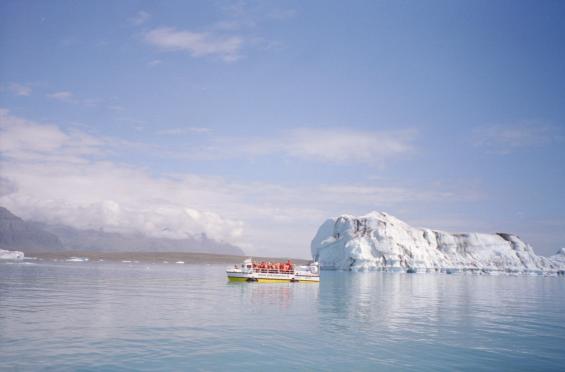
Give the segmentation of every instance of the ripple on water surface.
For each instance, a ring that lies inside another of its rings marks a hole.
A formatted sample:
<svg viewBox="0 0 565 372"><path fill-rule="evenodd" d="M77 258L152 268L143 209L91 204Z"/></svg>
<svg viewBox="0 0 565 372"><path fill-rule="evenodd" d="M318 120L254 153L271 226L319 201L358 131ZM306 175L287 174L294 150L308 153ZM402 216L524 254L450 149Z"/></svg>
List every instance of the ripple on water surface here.
<svg viewBox="0 0 565 372"><path fill-rule="evenodd" d="M227 283L222 265L201 265L134 264L99 262L64 263L0 264L0 357L4 366L23 369L49 366L72 369L81 368L190 369L306 369L310 370L397 369L417 368L431 370L472 369L559 370L565 362L565 279L552 277L460 276L433 274L417 275L373 273L323 272L320 284L288 284Z"/></svg>

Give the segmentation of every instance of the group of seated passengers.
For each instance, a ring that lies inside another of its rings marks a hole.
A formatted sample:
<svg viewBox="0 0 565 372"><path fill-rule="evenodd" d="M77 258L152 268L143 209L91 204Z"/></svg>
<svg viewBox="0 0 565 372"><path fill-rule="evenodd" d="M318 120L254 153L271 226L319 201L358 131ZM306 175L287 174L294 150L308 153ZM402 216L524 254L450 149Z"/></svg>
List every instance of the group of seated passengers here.
<svg viewBox="0 0 565 372"><path fill-rule="evenodd" d="M253 269L260 272L266 271L285 272L289 272L293 271L293 265L292 263L289 259L286 263L282 263L278 262L274 263L268 262L263 261L259 263L253 263Z"/></svg>

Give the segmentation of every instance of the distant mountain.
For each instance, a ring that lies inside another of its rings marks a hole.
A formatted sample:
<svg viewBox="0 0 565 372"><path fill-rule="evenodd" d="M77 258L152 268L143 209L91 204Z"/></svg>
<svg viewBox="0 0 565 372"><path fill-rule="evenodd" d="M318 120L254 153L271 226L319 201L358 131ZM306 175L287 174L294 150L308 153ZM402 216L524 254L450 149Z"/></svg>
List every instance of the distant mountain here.
<svg viewBox="0 0 565 372"><path fill-rule="evenodd" d="M44 229L57 236L61 241L66 249L71 250L102 251L133 251L156 252L192 252L211 253L235 255L244 255L244 253L240 248L230 244L217 241L207 238L204 234L197 238L181 239L174 239L147 237L141 234L127 234L97 230L79 230L71 227L60 225L43 225Z"/></svg>
<svg viewBox="0 0 565 372"><path fill-rule="evenodd" d="M27 251L60 251L64 249L63 245L57 236L42 229L33 223L27 222L16 216L4 207L0 207L0 249Z"/></svg>
<svg viewBox="0 0 565 372"><path fill-rule="evenodd" d="M25 252L54 251L70 250L75 251L109 251L180 252L192 252L237 255L245 255L239 247L207 238L205 234L193 238L179 239L155 238L139 234L127 234L97 230L81 230L63 225L51 225L34 222L27 222L16 216L5 208L0 207L0 249L19 250Z"/></svg>

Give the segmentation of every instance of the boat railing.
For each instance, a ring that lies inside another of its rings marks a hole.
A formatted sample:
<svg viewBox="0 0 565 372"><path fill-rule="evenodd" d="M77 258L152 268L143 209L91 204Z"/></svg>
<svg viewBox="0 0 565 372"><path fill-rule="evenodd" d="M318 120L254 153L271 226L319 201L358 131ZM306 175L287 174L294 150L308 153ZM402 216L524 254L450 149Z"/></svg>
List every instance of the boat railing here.
<svg viewBox="0 0 565 372"><path fill-rule="evenodd" d="M254 268L253 268L252 271L255 272L259 273L278 274L294 274L294 269L289 270L277 269Z"/></svg>

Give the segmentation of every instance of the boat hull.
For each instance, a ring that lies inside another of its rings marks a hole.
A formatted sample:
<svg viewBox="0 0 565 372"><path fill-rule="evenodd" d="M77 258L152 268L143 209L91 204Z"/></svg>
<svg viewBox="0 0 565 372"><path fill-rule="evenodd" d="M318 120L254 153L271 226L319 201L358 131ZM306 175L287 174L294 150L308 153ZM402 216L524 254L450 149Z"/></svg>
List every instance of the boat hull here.
<svg viewBox="0 0 565 372"><path fill-rule="evenodd" d="M285 283L294 282L315 283L319 283L319 276L308 276L285 274L270 274L254 273L250 274L238 273L228 273L228 280L231 282L245 282L268 283Z"/></svg>
<svg viewBox="0 0 565 372"><path fill-rule="evenodd" d="M289 283L294 282L315 283L319 283L319 280L297 279L291 280L293 279L282 279L262 278L256 279L246 278L232 277L228 277L229 281L232 282L246 282L269 283Z"/></svg>

